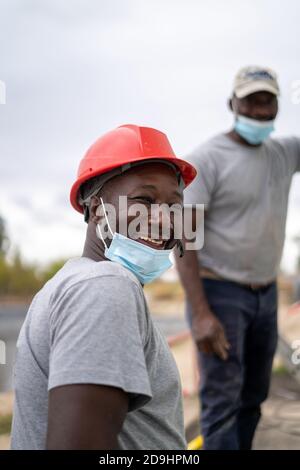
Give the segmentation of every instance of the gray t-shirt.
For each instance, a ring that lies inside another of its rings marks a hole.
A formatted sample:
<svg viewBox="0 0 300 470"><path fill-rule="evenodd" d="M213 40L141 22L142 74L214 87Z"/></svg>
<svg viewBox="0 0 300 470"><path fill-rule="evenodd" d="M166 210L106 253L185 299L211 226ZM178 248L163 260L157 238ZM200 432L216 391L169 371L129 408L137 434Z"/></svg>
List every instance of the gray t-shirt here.
<svg viewBox="0 0 300 470"><path fill-rule="evenodd" d="M142 288L134 274L115 262L107 261L95 262L87 257L71 258L36 295L32 301L18 339L14 370L14 384L15 396L11 449L45 449L47 427L48 391L57 386L83 383L108 385L121 388L129 394L129 409L117 440L121 449L147 449L151 450L174 449L186 449L180 376L175 361L165 338L149 314Z"/></svg>
<svg viewBox="0 0 300 470"><path fill-rule="evenodd" d="M288 198L292 175L300 169L300 139L295 137L267 140L258 147L245 146L235 142L224 133L216 136L197 148L185 158L198 169L197 177L184 192L184 203L203 203L207 210L204 221L204 247L198 252L199 260L203 266L212 270L225 279L242 282L267 283L276 277L284 243Z"/></svg>

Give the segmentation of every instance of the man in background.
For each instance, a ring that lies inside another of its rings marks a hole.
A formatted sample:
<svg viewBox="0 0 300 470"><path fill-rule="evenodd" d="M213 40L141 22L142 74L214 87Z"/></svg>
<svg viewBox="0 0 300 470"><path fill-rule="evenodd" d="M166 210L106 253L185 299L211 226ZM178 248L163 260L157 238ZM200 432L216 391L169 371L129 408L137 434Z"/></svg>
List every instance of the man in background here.
<svg viewBox="0 0 300 470"><path fill-rule="evenodd" d="M294 173L300 170L300 139L296 137L269 139L277 115L279 90L276 74L268 68L252 66L241 69L235 79L229 106L234 116L234 126L229 132L219 134L198 147L187 158L198 170L198 176L185 193L185 203L205 203L204 247L199 251L187 251L185 257L177 260L178 270L186 293L187 303L186 315L199 351L201 416L201 423L205 449L250 449L255 430L261 415L260 406L268 395L273 359L277 342L277 296L276 279L284 242L288 198L291 181Z"/></svg>

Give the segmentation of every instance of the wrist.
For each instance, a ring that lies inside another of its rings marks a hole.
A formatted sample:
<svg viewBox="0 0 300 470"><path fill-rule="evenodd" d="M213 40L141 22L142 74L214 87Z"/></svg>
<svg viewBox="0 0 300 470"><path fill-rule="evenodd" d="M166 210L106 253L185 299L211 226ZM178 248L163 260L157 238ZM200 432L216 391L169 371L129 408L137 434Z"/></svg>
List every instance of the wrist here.
<svg viewBox="0 0 300 470"><path fill-rule="evenodd" d="M203 306L199 307L199 306L195 309L193 309L193 320L198 321L196 320L201 320L205 318L207 318L213 316L213 314L211 310L208 305L207 306Z"/></svg>

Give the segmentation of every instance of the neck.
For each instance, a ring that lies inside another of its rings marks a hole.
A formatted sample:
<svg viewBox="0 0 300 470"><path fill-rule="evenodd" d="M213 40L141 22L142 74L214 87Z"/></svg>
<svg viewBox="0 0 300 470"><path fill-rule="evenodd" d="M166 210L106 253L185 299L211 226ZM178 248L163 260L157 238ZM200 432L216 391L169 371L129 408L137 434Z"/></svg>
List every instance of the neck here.
<svg viewBox="0 0 300 470"><path fill-rule="evenodd" d="M82 257L86 257L91 259L97 262L107 260L104 254L104 249L103 242L97 237L96 232L96 225L90 221L88 224L86 238L84 247Z"/></svg>

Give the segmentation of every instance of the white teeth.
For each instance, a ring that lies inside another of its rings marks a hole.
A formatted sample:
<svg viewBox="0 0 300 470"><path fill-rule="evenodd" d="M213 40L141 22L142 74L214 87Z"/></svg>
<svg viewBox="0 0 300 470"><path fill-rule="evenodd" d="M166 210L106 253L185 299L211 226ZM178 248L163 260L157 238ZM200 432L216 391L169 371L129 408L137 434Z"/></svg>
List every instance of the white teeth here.
<svg viewBox="0 0 300 470"><path fill-rule="evenodd" d="M151 239L152 238L142 237L141 235L140 239L147 241L149 241L155 244L160 245L164 242L163 241L159 241Z"/></svg>

